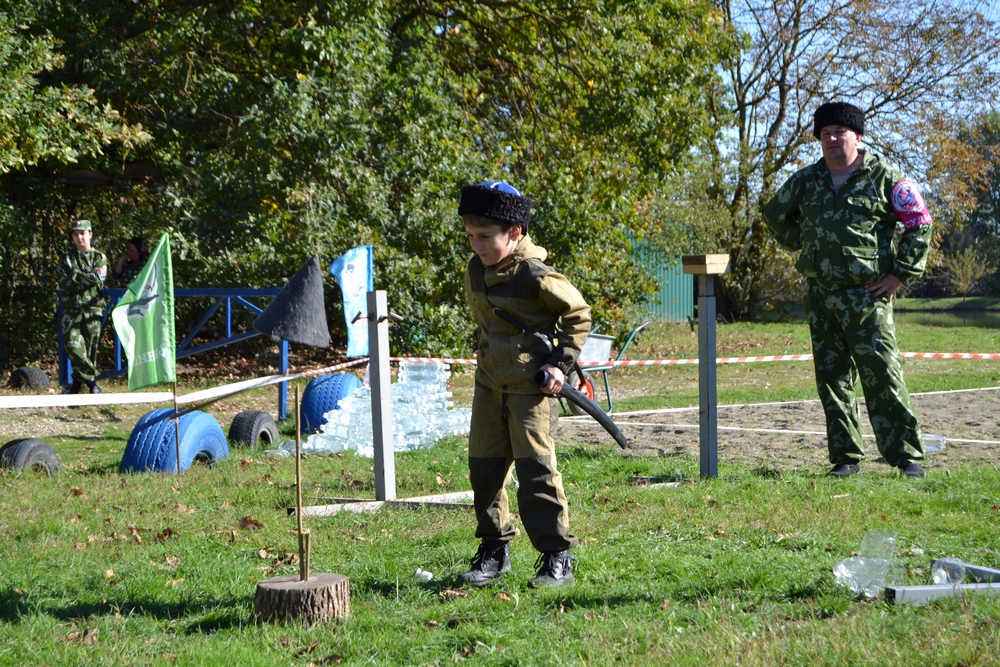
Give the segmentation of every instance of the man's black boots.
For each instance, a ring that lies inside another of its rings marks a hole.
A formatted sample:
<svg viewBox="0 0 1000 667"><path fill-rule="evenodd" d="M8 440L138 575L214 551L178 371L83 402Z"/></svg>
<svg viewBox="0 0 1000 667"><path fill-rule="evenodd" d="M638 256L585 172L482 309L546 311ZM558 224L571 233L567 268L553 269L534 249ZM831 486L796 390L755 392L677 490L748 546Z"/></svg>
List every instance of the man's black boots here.
<svg viewBox="0 0 1000 667"><path fill-rule="evenodd" d="M540 555L536 565L539 569L536 577L529 582L529 586L533 588L550 587L555 587L574 584L574 579L572 572L572 561L576 559L568 550L553 552L544 552Z"/></svg>
<svg viewBox="0 0 1000 667"><path fill-rule="evenodd" d="M96 383L95 379L91 379L86 381L89 388L91 394L99 394L103 393L99 386Z"/></svg>
<svg viewBox="0 0 1000 667"><path fill-rule="evenodd" d="M67 395L72 394L80 394L82 387L82 382L78 379L74 379L71 384L71 386L63 393Z"/></svg>
<svg viewBox="0 0 1000 667"><path fill-rule="evenodd" d="M497 543L482 542L471 562L471 569L459 576L460 583L480 587L499 577L511 569L511 564L509 556L509 543L505 542Z"/></svg>

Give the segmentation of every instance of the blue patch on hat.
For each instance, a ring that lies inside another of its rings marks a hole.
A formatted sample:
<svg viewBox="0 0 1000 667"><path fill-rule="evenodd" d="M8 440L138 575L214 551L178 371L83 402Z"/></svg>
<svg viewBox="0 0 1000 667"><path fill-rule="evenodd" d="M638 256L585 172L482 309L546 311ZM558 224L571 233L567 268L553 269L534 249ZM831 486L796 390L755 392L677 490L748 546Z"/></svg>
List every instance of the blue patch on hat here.
<svg viewBox="0 0 1000 667"><path fill-rule="evenodd" d="M480 187L485 187L497 190L520 197L523 197L523 193L504 181L487 181L476 184Z"/></svg>

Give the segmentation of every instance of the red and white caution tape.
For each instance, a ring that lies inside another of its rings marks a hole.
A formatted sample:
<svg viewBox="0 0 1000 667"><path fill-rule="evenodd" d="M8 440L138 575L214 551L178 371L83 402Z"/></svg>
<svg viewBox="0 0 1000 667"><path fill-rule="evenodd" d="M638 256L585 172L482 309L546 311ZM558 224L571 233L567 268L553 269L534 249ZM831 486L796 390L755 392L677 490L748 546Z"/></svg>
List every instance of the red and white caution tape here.
<svg viewBox="0 0 1000 667"><path fill-rule="evenodd" d="M605 368L627 366L698 365L699 359L688 359L625 360L591 361L580 361L580 366L586 368ZM740 357L716 358L716 363L722 365L740 363L794 361L806 361L814 359L812 354L792 354L790 355L772 355ZM931 353L905 352L900 355L905 358L962 359L1000 360L1000 354L984 353ZM476 365L476 359L435 358L431 357L391 357L393 362L434 362L458 365Z"/></svg>

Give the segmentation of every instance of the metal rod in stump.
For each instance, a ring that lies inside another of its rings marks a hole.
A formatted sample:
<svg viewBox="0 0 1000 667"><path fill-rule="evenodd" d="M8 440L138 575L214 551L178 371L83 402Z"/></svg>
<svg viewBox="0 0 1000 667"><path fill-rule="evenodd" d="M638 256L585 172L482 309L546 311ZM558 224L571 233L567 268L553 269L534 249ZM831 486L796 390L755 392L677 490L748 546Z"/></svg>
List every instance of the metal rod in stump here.
<svg viewBox="0 0 1000 667"><path fill-rule="evenodd" d="M309 563L308 534L304 532L302 514L302 486L301 463L301 428L297 427L301 419L298 384L295 389L296 431L296 509L300 572L300 581L309 581Z"/></svg>
<svg viewBox="0 0 1000 667"><path fill-rule="evenodd" d="M396 499L396 487L392 430L393 423L390 386L390 353L388 331L388 322L389 316L385 290L367 292L370 374L376 499L382 501Z"/></svg>
<svg viewBox="0 0 1000 667"><path fill-rule="evenodd" d="M717 376L716 347L716 303L714 289L715 276L728 270L729 255L725 254L689 255L682 257L683 273L698 275L698 319L699 361L699 414L700 476L705 477L718 477Z"/></svg>
<svg viewBox="0 0 1000 667"><path fill-rule="evenodd" d="M174 406L174 415L173 417L175 425L175 440L176 466L177 474L180 475L181 471L180 438L180 425L178 409L177 394L177 384L175 380L173 384Z"/></svg>
<svg viewBox="0 0 1000 667"><path fill-rule="evenodd" d="M300 574L279 576L258 583L254 599L254 614L259 621L299 621L306 625L311 625L345 617L349 614L349 579L344 575L325 573L310 575L311 535L303 529L301 457L301 431L296 423L296 513L299 544ZM295 394L295 410L297 420L301 418L298 385Z"/></svg>

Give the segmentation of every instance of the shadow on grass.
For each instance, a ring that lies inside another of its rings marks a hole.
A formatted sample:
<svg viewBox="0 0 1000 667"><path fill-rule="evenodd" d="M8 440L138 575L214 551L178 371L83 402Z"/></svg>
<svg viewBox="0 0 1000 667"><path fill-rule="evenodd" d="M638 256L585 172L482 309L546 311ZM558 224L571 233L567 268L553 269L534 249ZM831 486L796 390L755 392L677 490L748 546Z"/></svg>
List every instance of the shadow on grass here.
<svg viewBox="0 0 1000 667"><path fill-rule="evenodd" d="M37 613L46 614L62 621L71 621L75 619L116 615L142 617L163 621L179 621L179 631L188 634L204 634L244 626L255 621L239 610L246 603L246 599L216 599L193 603L183 602L166 603L150 599L125 599L105 598L101 602L60 605L46 602L32 603L29 595L15 589L0 591L0 621L14 623L31 614Z"/></svg>

